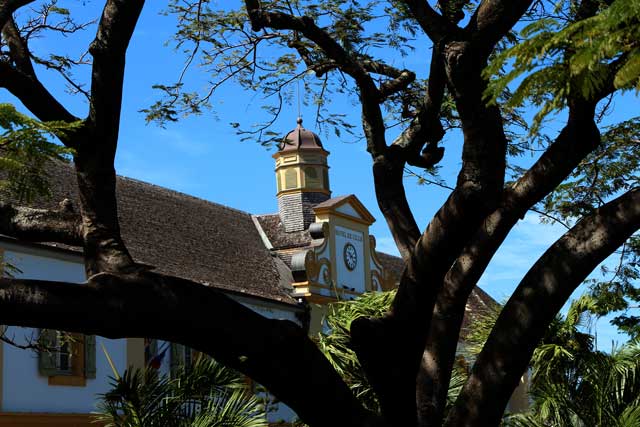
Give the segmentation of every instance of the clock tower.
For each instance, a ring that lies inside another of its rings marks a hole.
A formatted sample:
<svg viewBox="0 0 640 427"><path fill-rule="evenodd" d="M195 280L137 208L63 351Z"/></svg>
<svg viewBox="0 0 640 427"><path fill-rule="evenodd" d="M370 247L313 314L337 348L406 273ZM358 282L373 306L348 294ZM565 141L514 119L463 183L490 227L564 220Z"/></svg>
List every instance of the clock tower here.
<svg viewBox="0 0 640 427"><path fill-rule="evenodd" d="M269 246L290 268L293 280L291 284L292 295L300 301L311 303L311 329L317 332L327 304L335 301L352 299L365 292L390 289L396 282L387 274L376 254L374 237L369 234L369 226L376 220L355 195L331 197L328 173L328 155L318 135L302 127L302 120L298 119L296 128L285 136L274 155L278 205L278 215L264 216L258 219Z"/></svg>

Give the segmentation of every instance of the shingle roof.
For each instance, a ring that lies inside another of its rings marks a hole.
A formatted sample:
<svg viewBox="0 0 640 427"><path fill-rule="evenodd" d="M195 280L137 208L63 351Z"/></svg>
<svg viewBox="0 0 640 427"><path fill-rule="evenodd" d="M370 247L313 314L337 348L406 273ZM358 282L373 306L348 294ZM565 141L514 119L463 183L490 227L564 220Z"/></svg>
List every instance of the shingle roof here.
<svg viewBox="0 0 640 427"><path fill-rule="evenodd" d="M292 279L290 270L291 254L312 246L312 239L308 230L286 233L277 213L254 216L272 246L272 251L267 249L250 214L245 212L130 178L117 177L117 192L120 223L123 238L136 262L153 267L159 272L210 285L223 290L259 297L288 304L297 304L290 294ZM49 172L53 197L35 203L38 207L53 208L65 198L75 201L74 206L78 206L78 193L73 166L56 162ZM477 286L469 297L463 328L467 327L475 314L497 303ZM383 266L399 280L405 264L401 258L378 251L377 256ZM54 246L67 248L58 244Z"/></svg>
<svg viewBox="0 0 640 427"><path fill-rule="evenodd" d="M296 248L300 248L308 246L311 244L312 240L308 230L292 232L286 232L278 214L266 214L255 216L259 223L261 228L272 245L273 249L277 251L283 249Z"/></svg>
<svg viewBox="0 0 640 427"><path fill-rule="evenodd" d="M462 326L462 337L464 337L470 324L474 320L474 316L485 313L490 309L496 306L497 302L489 295L479 287L475 286L470 295L467 301L465 313ZM377 256L385 269L392 272L398 282L404 268L404 262L401 258L384 253L377 252Z"/></svg>
<svg viewBox="0 0 640 427"><path fill-rule="evenodd" d="M283 267L281 261L266 249L251 217L248 213L133 179L117 177L117 193L119 214L122 236L131 254L137 262L155 267L156 271L206 284L225 290L264 298L290 304L296 303L286 289L293 280L288 269ZM55 207L64 197L77 201L78 197L75 175L72 166L56 163L50 172L53 195L49 200L36 203L42 207Z"/></svg>

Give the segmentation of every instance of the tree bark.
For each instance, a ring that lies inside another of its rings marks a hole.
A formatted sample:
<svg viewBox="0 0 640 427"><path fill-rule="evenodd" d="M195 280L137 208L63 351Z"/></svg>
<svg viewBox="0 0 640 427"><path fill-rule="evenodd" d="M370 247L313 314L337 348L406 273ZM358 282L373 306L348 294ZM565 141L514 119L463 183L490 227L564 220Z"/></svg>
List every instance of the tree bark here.
<svg viewBox="0 0 640 427"><path fill-rule="evenodd" d="M0 202L0 233L25 241L34 242L52 242L61 243L73 246L82 246L82 224L80 216L74 212L67 199L66 200L61 203L61 208L57 210L36 209L13 205L8 203Z"/></svg>
<svg viewBox="0 0 640 427"><path fill-rule="evenodd" d="M267 319L212 288L182 279L149 272L121 275L103 273L93 276L84 284L76 284L32 280L0 279L0 323L28 327L42 327L98 335L110 338L149 337L180 343L212 356L226 365L238 370L256 380L295 411L308 425L329 427L342 423L355 426L383 426L377 418L363 409L358 401L303 329L288 321ZM324 402L331 410L319 410L318 402Z"/></svg>
<svg viewBox="0 0 640 427"><path fill-rule="evenodd" d="M145 0L108 0L105 5L98 27L96 36L90 46L89 51L93 57L90 109L85 125L88 130L88 139L79 142L77 152L74 158L77 173L83 222L85 265L88 276L102 272L129 272L137 269L122 239L117 214L116 187L116 173L113 165L118 141L126 51Z"/></svg>
<svg viewBox="0 0 640 427"><path fill-rule="evenodd" d="M489 337L472 370L471 374L446 421L445 426L468 427L498 425L506 404L526 369L535 348L543 336L553 318L584 279L609 255L640 228L640 189L634 189L604 205L593 214L583 219L548 249L525 276L503 309Z"/></svg>
<svg viewBox="0 0 640 427"><path fill-rule="evenodd" d="M493 257L514 225L532 207L564 180L573 170L600 142L600 134L594 120L596 101L574 103L570 111L567 124L553 144L529 170L512 186L507 188L500 206L488 216L464 249L445 277L444 286L438 297L420 372L418 376L418 390L419 400L422 404L419 409L420 425L438 425L442 418L458 340L450 337L459 337L467 301L473 289Z"/></svg>

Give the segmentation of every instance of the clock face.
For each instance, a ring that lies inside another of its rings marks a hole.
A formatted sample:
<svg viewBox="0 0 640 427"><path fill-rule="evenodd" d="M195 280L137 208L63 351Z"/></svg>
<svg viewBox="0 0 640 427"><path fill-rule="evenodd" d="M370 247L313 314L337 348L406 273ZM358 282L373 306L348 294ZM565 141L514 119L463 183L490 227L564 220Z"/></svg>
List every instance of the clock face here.
<svg viewBox="0 0 640 427"><path fill-rule="evenodd" d="M343 256L345 264L349 270L354 270L357 264L357 253L355 247L351 243L347 243L344 247Z"/></svg>

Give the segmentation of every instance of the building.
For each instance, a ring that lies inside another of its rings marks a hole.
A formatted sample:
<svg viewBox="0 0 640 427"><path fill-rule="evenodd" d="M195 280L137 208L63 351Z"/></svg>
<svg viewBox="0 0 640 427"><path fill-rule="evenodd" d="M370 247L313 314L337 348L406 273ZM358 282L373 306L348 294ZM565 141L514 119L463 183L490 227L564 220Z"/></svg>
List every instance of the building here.
<svg viewBox="0 0 640 427"><path fill-rule="evenodd" d="M330 197L328 154L317 135L305 129L299 119L297 127L286 136L275 154L278 214L254 215L121 176L117 182L120 222L123 237L135 261L160 272L198 282L218 289L259 313L271 318L288 319L308 328L312 334L319 331L326 304L339 299L350 299L366 291L389 289L395 285L403 264L399 258L376 252L374 236L369 235L369 227L375 220L355 195ZM172 367L189 362L192 353L182 346L139 339L108 340L101 337L78 336L73 342L62 342L60 352L37 353L0 342L0 426L88 426L97 394L107 392L112 371L105 355L106 351L119 372L129 366L142 367L156 354L167 350L160 369L168 373ZM4 260L20 269L16 276L35 279L81 282L85 280L81 249L57 244L30 244L0 235L0 251ZM50 200L37 203L41 207L53 207L63 199L78 200L73 168L67 165L55 164L50 173L53 194ZM23 344L40 331L9 326L4 335ZM493 301L479 289L471 296L469 309L472 313ZM292 417L286 407L271 416L277 419ZM55 346L59 335L49 332L43 337Z"/></svg>

